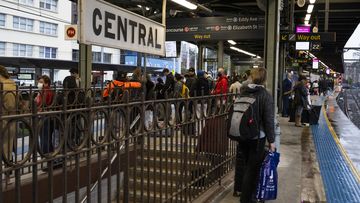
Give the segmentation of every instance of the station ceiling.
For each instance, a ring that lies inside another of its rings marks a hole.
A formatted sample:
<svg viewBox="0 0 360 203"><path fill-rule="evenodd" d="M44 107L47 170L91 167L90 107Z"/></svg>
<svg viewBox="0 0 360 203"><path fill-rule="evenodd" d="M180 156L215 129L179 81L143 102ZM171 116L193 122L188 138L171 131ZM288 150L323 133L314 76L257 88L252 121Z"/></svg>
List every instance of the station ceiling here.
<svg viewBox="0 0 360 203"><path fill-rule="evenodd" d="M329 66L339 72L343 72L343 68L342 57L343 49L346 43L360 22L360 0L329 0L329 15L328 32L336 32L336 42L331 43L327 42L322 44L322 50L318 53L313 53L317 56ZM317 0L314 9L312 13L312 17L309 23L313 25L318 25L319 32L325 32L325 0ZM307 5L301 8L295 5L295 24L303 24L305 15L306 15Z"/></svg>
<svg viewBox="0 0 360 203"><path fill-rule="evenodd" d="M343 48L360 21L360 0L329 0L330 4L329 13L329 21L328 32L336 32L336 42L332 43L323 43L321 52L313 53L331 67L339 72L343 72L342 57ZM264 16L265 14L258 6L259 0L202 0L192 1L201 5L194 11L189 10L169 0L167 0L167 18L192 18L218 16ZM161 23L161 14L162 0L105 0L111 3L152 19ZM320 32L324 32L325 20L325 0L317 0L312 15L311 22L313 25L317 24ZM264 40L243 40L237 42L237 47L263 57L264 53ZM306 4L302 9L295 4L295 11L294 18L295 24L303 24L307 8L308 0ZM229 44L225 42L225 51L232 56L243 58L249 58L249 56L231 50ZM284 10L286 10L282 12L281 29L288 26L286 16L289 12L290 6L285 5ZM216 42L206 44L215 48ZM291 0L282 0L285 4L291 2ZM285 15L285 20L283 19Z"/></svg>

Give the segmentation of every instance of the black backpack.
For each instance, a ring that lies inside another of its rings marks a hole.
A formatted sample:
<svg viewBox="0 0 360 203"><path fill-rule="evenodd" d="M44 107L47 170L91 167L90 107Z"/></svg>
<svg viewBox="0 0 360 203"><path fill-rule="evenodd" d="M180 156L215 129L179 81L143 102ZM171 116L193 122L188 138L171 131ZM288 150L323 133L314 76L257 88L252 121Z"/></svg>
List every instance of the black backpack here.
<svg viewBox="0 0 360 203"><path fill-rule="evenodd" d="M249 140L257 138L260 136L260 126L259 117L260 119L259 110L259 99L254 95L242 95L244 96L237 97L234 102L230 110L229 116L228 137L232 140L238 141L245 140Z"/></svg>

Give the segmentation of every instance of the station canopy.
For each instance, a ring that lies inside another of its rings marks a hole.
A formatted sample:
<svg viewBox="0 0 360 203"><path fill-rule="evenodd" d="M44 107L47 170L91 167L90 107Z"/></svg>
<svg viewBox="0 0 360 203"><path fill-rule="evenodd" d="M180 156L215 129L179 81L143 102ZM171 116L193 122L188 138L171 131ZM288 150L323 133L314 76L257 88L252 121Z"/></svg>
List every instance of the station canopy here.
<svg viewBox="0 0 360 203"><path fill-rule="evenodd" d="M329 9L328 32L336 32L336 42L327 42L321 44L321 51L317 53L314 53L318 58L324 62L330 67L334 69L335 71L343 73L344 72L342 56L345 45L360 22L360 0L329 0ZM325 0L316 0L312 14L309 24L313 26L317 24L319 32L325 32ZM307 12L307 4L301 8L296 5L295 8L295 24L303 24L305 16Z"/></svg>

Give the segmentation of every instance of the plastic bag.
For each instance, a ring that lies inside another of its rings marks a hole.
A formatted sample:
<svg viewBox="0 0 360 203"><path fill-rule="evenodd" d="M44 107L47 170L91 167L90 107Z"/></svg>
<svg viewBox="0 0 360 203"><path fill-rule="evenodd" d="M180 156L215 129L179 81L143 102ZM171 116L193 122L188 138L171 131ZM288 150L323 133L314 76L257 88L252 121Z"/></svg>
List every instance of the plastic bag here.
<svg viewBox="0 0 360 203"><path fill-rule="evenodd" d="M278 179L277 168L279 162L280 156L281 155L277 152L269 152L263 162L260 171L259 181L257 186L256 197L259 200L273 200L277 198L277 183Z"/></svg>

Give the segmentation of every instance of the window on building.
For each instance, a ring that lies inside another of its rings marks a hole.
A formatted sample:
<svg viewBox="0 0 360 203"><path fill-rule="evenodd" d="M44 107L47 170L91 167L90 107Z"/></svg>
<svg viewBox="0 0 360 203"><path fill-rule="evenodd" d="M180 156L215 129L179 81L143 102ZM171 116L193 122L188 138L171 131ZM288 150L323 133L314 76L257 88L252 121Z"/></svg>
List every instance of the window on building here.
<svg viewBox="0 0 360 203"><path fill-rule="evenodd" d="M59 0L40 0L40 8L47 9L45 10L57 11L58 1Z"/></svg>
<svg viewBox="0 0 360 203"><path fill-rule="evenodd" d="M45 47L39 47L39 57L42 58L49 58L53 59L57 58L57 48Z"/></svg>
<svg viewBox="0 0 360 203"><path fill-rule="evenodd" d="M26 18L25 18L14 16L13 19L13 28L22 30L32 32L33 30L33 28L34 20Z"/></svg>
<svg viewBox="0 0 360 203"><path fill-rule="evenodd" d="M4 46L6 46L5 43L6 42L0 42L0 56L4 56L5 54L6 47Z"/></svg>
<svg viewBox="0 0 360 203"><path fill-rule="evenodd" d="M79 61L79 50L77 50L73 49L72 52L72 60L75 61Z"/></svg>
<svg viewBox="0 0 360 203"><path fill-rule="evenodd" d="M19 0L19 3L29 5L33 5L34 1L33 3L33 0Z"/></svg>
<svg viewBox="0 0 360 203"><path fill-rule="evenodd" d="M112 54L108 53L103 53L103 63L111 63L111 60Z"/></svg>
<svg viewBox="0 0 360 203"><path fill-rule="evenodd" d="M13 56L30 57L33 55L33 47L32 45L18 44L13 44Z"/></svg>
<svg viewBox="0 0 360 203"><path fill-rule="evenodd" d="M101 52L92 52L92 56L93 60L92 58L93 62L101 63Z"/></svg>
<svg viewBox="0 0 360 203"><path fill-rule="evenodd" d="M0 14L0 26L4 27L5 25L5 21L6 15L1 13Z"/></svg>
<svg viewBox="0 0 360 203"><path fill-rule="evenodd" d="M52 35L56 36L57 35L57 31L58 25L56 24L40 21L40 33L48 35Z"/></svg>

